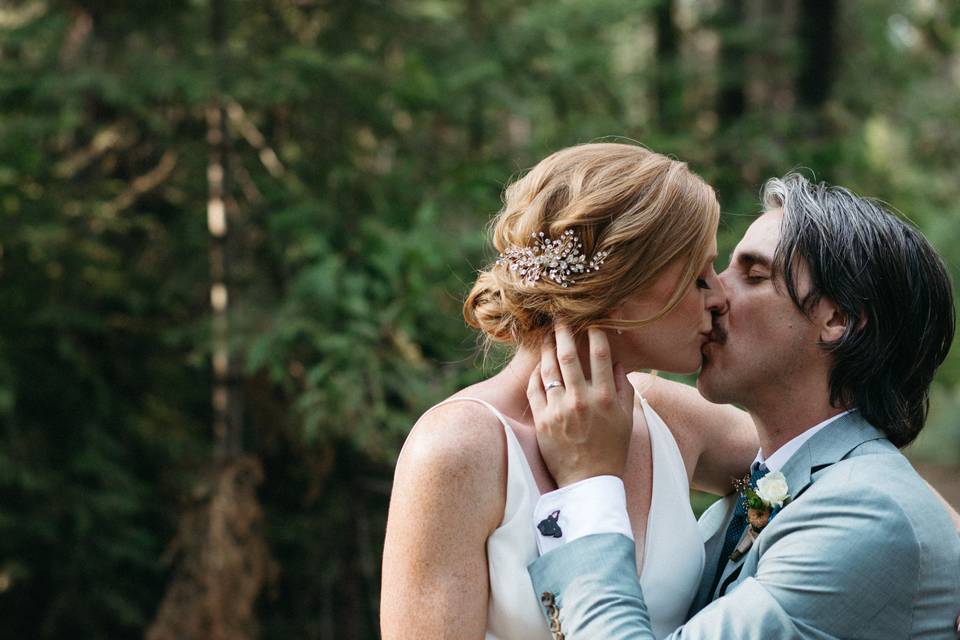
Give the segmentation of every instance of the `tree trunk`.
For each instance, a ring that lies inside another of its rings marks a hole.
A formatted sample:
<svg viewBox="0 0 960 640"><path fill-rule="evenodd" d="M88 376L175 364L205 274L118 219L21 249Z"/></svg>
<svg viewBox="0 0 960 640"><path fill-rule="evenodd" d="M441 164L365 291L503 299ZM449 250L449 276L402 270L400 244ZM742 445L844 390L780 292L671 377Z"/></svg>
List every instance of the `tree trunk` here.
<svg viewBox="0 0 960 640"><path fill-rule="evenodd" d="M716 108L720 127L728 126L742 116L746 108L745 77L744 70L747 60L747 49L743 40L745 15L744 11L743 0L724 0L719 18L722 40L719 63L719 85Z"/></svg>
<svg viewBox="0 0 960 640"><path fill-rule="evenodd" d="M475 81L475 85L470 92L470 103L468 119L468 144L471 152L480 153L486 138L485 109L486 105L485 88ZM466 9L466 17L472 45L479 51L483 48L485 37L483 6L481 0L467 0Z"/></svg>
<svg viewBox="0 0 960 640"><path fill-rule="evenodd" d="M673 16L673 0L660 0L654 7L654 19L656 38L656 52L654 82L654 90L655 120L658 128L663 131L673 131L677 129L682 119L682 81L678 73L680 66L678 62L679 35Z"/></svg>
<svg viewBox="0 0 960 640"><path fill-rule="evenodd" d="M230 141L225 98L222 91L223 57L226 22L224 0L212 0L210 29L215 51L215 99L207 109L207 139L210 149L207 176L208 186L207 223L209 234L210 301L212 316L212 406L215 456L205 486L198 488L198 499L182 515L177 536L167 554L177 562L156 618L147 633L147 640L177 640L185 638L211 640L253 640L259 631L254 608L261 589L276 571L264 537L263 514L255 491L263 477L262 464L253 456L243 456L243 411L238 358L230 349L231 274L234 260L228 229L236 223L237 203L230 193Z"/></svg>
<svg viewBox="0 0 960 640"><path fill-rule="evenodd" d="M806 0L799 3L799 13L797 27L797 36L801 58L796 83L796 92L799 104L808 108L816 108L822 105L829 97L836 70L835 61L837 57L835 32L838 12L838 0Z"/></svg>

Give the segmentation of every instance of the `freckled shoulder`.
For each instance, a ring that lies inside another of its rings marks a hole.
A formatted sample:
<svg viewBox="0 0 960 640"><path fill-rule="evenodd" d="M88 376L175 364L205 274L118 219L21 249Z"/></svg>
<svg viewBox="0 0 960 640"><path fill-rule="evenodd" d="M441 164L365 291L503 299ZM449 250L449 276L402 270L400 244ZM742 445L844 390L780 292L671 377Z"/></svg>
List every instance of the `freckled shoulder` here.
<svg viewBox="0 0 960 640"><path fill-rule="evenodd" d="M458 637L481 638L486 625L489 584L485 543L502 519L505 500L506 464L506 444L502 425L488 409L476 402L462 401L437 406L422 416L410 433L397 462L384 543L381 602L381 622L383 639Z"/></svg>
<svg viewBox="0 0 960 640"><path fill-rule="evenodd" d="M486 407L473 401L463 400L448 403L432 408L419 419L410 433L400 453L395 482L401 482L411 474L417 477L417 484L428 491L432 488L450 495L452 499L469 501L473 509L474 523L492 524L491 532L502 519L505 500L506 480L506 442L502 424Z"/></svg>

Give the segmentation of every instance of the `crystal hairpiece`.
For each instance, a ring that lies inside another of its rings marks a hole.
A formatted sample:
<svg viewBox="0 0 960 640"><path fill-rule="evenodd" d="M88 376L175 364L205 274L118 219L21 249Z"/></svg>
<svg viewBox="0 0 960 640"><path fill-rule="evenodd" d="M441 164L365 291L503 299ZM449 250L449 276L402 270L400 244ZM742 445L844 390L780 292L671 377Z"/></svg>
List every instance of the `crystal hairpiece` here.
<svg viewBox="0 0 960 640"><path fill-rule="evenodd" d="M542 232L530 234L534 241L533 247L509 247L497 260L497 265L507 265L511 272L516 273L527 286L532 285L542 278L547 278L565 287L575 283L573 275L598 270L609 253L605 251L597 252L590 261L581 253L582 243L572 230L568 229L557 239L551 239Z"/></svg>

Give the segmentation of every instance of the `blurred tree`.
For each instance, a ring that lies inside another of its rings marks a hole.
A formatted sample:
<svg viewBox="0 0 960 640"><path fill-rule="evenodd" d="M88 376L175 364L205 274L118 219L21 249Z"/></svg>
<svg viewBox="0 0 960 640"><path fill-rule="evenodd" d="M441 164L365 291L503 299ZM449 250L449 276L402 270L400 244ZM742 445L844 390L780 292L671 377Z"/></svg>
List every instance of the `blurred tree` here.
<svg viewBox="0 0 960 640"><path fill-rule="evenodd" d="M836 71L835 65L837 60L836 29L839 8L837 0L808 0L798 3L799 17L797 33L798 45L800 49L799 70L797 77L797 94L800 105L809 108L820 107L830 95Z"/></svg>
<svg viewBox="0 0 960 640"><path fill-rule="evenodd" d="M683 98L682 94L683 82L680 76L682 69L679 58L680 35L675 22L673 0L662 0L654 4L653 15L656 43L654 81L656 113L656 127L663 133L671 133L675 131L678 124L677 120L683 115Z"/></svg>

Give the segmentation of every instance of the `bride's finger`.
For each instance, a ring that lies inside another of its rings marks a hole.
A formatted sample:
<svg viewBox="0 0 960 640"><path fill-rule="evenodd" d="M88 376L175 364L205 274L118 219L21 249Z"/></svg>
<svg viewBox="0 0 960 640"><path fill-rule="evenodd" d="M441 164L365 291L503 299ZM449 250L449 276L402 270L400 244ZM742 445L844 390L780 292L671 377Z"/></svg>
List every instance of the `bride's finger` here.
<svg viewBox="0 0 960 640"><path fill-rule="evenodd" d="M546 395L543 386L539 363L533 370L529 378L526 394L531 408L535 416L546 407Z"/></svg>
<svg viewBox="0 0 960 640"><path fill-rule="evenodd" d="M581 392L585 390L586 384L577 349L576 343L572 333L566 325L555 322L556 351L563 382L567 390L575 392Z"/></svg>
<svg viewBox="0 0 960 640"><path fill-rule="evenodd" d="M591 373L591 386L598 391L607 391L611 400L615 395L615 385L613 371L611 364L611 352L605 331L595 328L589 328L588 332Z"/></svg>
<svg viewBox="0 0 960 640"><path fill-rule="evenodd" d="M541 346L541 361L539 369L547 403L549 403L550 396L552 391L557 388L562 389L564 385L560 369L557 361L556 348L552 332L544 336Z"/></svg>

